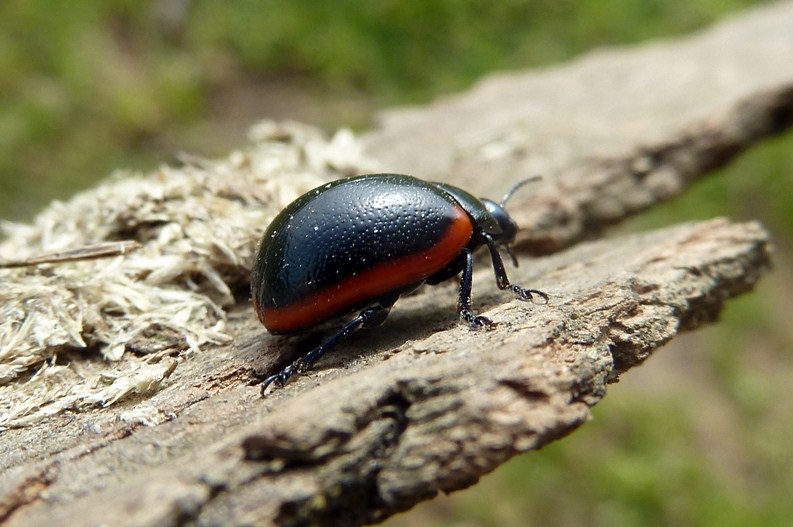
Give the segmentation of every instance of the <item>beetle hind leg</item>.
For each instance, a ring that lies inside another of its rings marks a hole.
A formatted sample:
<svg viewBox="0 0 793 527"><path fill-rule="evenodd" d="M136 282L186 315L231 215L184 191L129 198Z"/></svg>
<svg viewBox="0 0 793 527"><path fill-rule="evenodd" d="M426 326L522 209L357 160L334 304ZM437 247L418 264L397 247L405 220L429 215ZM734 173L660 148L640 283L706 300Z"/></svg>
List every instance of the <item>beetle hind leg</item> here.
<svg viewBox="0 0 793 527"><path fill-rule="evenodd" d="M342 329L315 348L290 364L277 373L264 379L261 385L261 393L264 397L269 386L281 387L293 376L305 372L320 358L352 333L359 329L377 326L384 322L390 310L390 306L376 305L363 310L360 314L347 323Z"/></svg>

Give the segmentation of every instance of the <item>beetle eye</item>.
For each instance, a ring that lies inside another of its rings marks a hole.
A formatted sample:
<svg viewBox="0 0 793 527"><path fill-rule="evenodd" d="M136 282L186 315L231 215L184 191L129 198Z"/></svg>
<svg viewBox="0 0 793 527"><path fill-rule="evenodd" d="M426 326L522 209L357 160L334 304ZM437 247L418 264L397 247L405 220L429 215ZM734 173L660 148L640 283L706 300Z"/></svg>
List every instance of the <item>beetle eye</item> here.
<svg viewBox="0 0 793 527"><path fill-rule="evenodd" d="M483 198L481 200L490 214L497 222L501 228L501 232L498 236L494 236L497 240L506 245L514 241L518 228L516 224L503 207L490 200Z"/></svg>

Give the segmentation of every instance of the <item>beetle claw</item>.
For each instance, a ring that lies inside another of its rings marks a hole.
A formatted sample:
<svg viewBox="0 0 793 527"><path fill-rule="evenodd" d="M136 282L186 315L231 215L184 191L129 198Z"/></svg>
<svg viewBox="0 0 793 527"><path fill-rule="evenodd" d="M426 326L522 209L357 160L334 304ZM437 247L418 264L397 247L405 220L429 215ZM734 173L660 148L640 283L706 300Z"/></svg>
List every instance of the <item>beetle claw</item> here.
<svg viewBox="0 0 793 527"><path fill-rule="evenodd" d="M478 330L483 329L487 330L491 330L496 329L497 323L487 317L479 315L481 316L476 316L470 321L470 325L471 329Z"/></svg>
<svg viewBox="0 0 793 527"><path fill-rule="evenodd" d="M282 374L280 373L266 378L261 384L261 396L265 397L268 389L272 384L276 388L281 388L286 380L282 379L281 380Z"/></svg>
<svg viewBox="0 0 793 527"><path fill-rule="evenodd" d="M538 302L543 305L548 304L549 300L549 295L541 291L533 289L526 289L516 285L511 285L510 287L513 292L522 300L526 301L530 301L533 303L539 303L534 301L535 295L542 298L542 302Z"/></svg>

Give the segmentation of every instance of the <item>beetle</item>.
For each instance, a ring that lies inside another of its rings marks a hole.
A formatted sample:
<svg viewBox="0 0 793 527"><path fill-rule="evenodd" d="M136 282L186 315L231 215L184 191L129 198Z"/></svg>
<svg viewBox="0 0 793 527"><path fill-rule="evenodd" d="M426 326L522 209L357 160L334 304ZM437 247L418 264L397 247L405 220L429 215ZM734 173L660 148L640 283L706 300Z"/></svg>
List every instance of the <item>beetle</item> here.
<svg viewBox="0 0 793 527"><path fill-rule="evenodd" d="M271 334L286 335L314 329L327 321L357 313L333 335L303 356L262 382L262 396L270 385L283 386L289 378L308 369L316 361L354 331L381 325L398 298L424 284L434 285L461 274L457 312L460 319L474 329L492 329L496 324L489 318L473 313L471 300L473 252L484 244L489 250L498 288L511 291L521 300L532 300L536 296L548 302L548 295L541 291L510 284L498 249L503 247L518 265L508 246L514 241L518 227L503 207L516 189L534 178L518 182L498 204L488 199L479 199L457 187L398 174L371 174L340 179L316 188L296 199L275 217L263 235L257 251L251 277L252 303L258 318Z"/></svg>

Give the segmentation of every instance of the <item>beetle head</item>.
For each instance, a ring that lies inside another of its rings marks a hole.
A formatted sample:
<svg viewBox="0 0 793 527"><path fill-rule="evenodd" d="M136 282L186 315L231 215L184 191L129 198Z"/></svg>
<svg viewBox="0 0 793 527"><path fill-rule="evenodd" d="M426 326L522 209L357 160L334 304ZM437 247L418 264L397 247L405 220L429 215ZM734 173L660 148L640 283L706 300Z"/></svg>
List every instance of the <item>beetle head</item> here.
<svg viewBox="0 0 793 527"><path fill-rule="evenodd" d="M496 238L499 244L510 256L514 265L517 267L518 263L517 259L510 249L510 245L514 242L518 231L518 226L505 209L506 203L514 194L519 189L528 183L539 180L542 176L532 176L518 182L510 188L500 201L500 203L496 203L488 199L481 200L490 214L498 223L501 229L501 233Z"/></svg>
<svg viewBox="0 0 793 527"><path fill-rule="evenodd" d="M518 229L517 225L504 208L503 206L491 200L484 198L480 199L490 214L497 222L502 231L494 237L500 244L507 245L511 244L515 239Z"/></svg>

